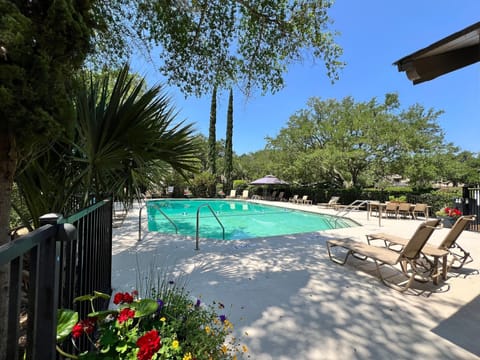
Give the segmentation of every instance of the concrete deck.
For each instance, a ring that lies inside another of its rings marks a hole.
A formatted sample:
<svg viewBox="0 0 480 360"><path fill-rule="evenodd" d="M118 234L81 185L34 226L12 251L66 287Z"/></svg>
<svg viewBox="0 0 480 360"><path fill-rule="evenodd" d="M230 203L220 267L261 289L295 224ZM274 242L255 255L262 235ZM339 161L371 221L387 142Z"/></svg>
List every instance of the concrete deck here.
<svg viewBox="0 0 480 360"><path fill-rule="evenodd" d="M138 242L138 206L129 212L122 226L113 230L113 291L128 291L138 287L138 279L151 276L152 271L175 281L184 282L193 297L201 297L204 302L220 301L225 305L225 314L234 324L236 333L248 347L250 358L255 360L318 359L479 359L480 352L480 233L464 232L458 241L475 259L461 270L449 272L447 280L438 285L414 283L413 289L403 294L384 286L378 279L370 262L350 258L345 267L329 261L325 243L327 239L349 237L365 242L365 234L381 231L409 237L421 221L402 219L382 219L381 228L377 217L367 218L366 211L352 212L350 217L363 225L358 227L313 233L247 240L225 241L200 240L200 251L195 251L195 239L181 236L168 236L146 231L146 220L143 221L142 241ZM281 203L282 206L333 214L333 210L320 209L316 206ZM429 242L440 242L449 229L436 230Z"/></svg>

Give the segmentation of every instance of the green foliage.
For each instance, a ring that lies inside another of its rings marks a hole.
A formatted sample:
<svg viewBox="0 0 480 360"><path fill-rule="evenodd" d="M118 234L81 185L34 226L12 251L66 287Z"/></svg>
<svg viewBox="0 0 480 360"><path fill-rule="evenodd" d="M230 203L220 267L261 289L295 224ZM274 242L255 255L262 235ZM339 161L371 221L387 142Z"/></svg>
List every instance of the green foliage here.
<svg viewBox="0 0 480 360"><path fill-rule="evenodd" d="M36 155L50 143L52 138L62 137L72 121L71 81L74 71L80 67L90 47L90 37L92 33L92 17L89 4L61 0L57 1L27 2L16 5L14 1L0 1L0 46L4 47L6 52L0 60L0 111L0 133L7 133L15 139L16 148L12 150L18 153L19 162L27 162L32 154Z"/></svg>
<svg viewBox="0 0 480 360"><path fill-rule="evenodd" d="M260 88L263 93L279 91L284 85L283 75L287 70L289 65L309 58L323 60L328 76L333 80L338 78L337 70L344 65L339 60L343 50L334 42L335 33L327 28L332 22L327 13L333 2L329 1L304 0L300 2L272 1L247 2L236 0L223 1L217 0L201 2L173 1L161 1L153 2L144 0L133 3L126 0L115 0L104 4L100 2L96 6L95 14L102 20L106 30L98 34L97 42L108 55L105 59L124 57L132 53L132 44L143 44L140 53L150 49L152 44L159 45L160 70L168 79L169 83L179 87L184 94L194 94L198 96L210 93L214 86L228 88L235 83L247 95L253 89Z"/></svg>
<svg viewBox="0 0 480 360"><path fill-rule="evenodd" d="M347 97L340 101L331 99L323 101L317 98L309 99L308 108L299 111L290 118L286 127L281 129L277 137L267 139L268 143L267 147L272 153L279 168L284 169L278 174L291 183L296 181L303 184L328 183L333 187L363 187L369 185L385 186L385 180L390 174L400 173L408 176L414 185L423 186L438 177L439 168L435 166L434 154L444 152L443 134L435 120L441 114L432 110L426 111L419 105L414 105L403 111L397 111L400 105L396 94L386 94L384 103L380 103L374 98L367 102L355 102L353 98Z"/></svg>
<svg viewBox="0 0 480 360"><path fill-rule="evenodd" d="M203 197L205 198L216 197L216 176L215 176L209 172L201 172L197 174L196 173L193 179L191 179L190 183L192 192L195 197Z"/></svg>
<svg viewBox="0 0 480 360"><path fill-rule="evenodd" d="M204 305L199 298L194 302L184 290L175 286L162 284L159 289L150 289L147 297L138 298L138 292L116 293L113 301L119 308L105 311L94 311L93 300L110 296L98 292L75 299L75 301L89 301L92 309L87 319L81 319L78 323L78 313L71 310L63 309L59 310L57 329L57 343L61 344L70 338L75 344L79 338L86 336L93 346L77 356L65 353L59 345L57 349L61 355L81 359L149 359L153 357L157 359L172 359L181 360L234 359L241 351L235 340L227 344L227 337L233 332L233 325L223 314L224 308L223 304ZM149 339L146 347L142 339Z"/></svg>
<svg viewBox="0 0 480 360"><path fill-rule="evenodd" d="M461 188L447 188L449 189L444 189L432 191L433 192L423 194L419 196L419 201L417 202L425 203L431 206L430 211L432 214L436 212L445 207L453 207L455 198L462 198L462 192Z"/></svg>
<svg viewBox="0 0 480 360"><path fill-rule="evenodd" d="M248 182L244 180L240 180L238 179L233 181L233 189L238 190L236 191L241 191L247 188L248 186Z"/></svg>
<svg viewBox="0 0 480 360"><path fill-rule="evenodd" d="M216 145L216 109L217 89L218 88L214 87L212 93L210 112L209 132L208 143L208 147L207 166L208 170L213 174L217 174L216 165L217 152Z"/></svg>
<svg viewBox="0 0 480 360"><path fill-rule="evenodd" d="M79 202L84 205L92 195L99 199L105 196L113 195L119 200L129 202L139 196L141 188L148 188L162 180L161 173L166 173L172 168L181 174L186 175L186 171L196 171L198 161L196 157L197 152L193 139L191 125L174 124L176 114L169 104L169 98L162 94L162 86L155 86L146 90L142 82L129 75L127 65L119 72L112 90L110 77L100 77L95 80L87 75L81 81L75 97L76 109L75 126L69 137L65 137L53 144L49 151L33 161L18 174L16 180L35 222L42 213L53 212L66 212L69 203L74 199L80 197Z"/></svg>
<svg viewBox="0 0 480 360"><path fill-rule="evenodd" d="M225 145L225 169L226 187L230 189L232 184L233 162L233 92L230 88L228 107L227 114L226 138Z"/></svg>
<svg viewBox="0 0 480 360"><path fill-rule="evenodd" d="M388 198L389 201L392 202L407 202L407 196L405 195L397 196L390 195Z"/></svg>

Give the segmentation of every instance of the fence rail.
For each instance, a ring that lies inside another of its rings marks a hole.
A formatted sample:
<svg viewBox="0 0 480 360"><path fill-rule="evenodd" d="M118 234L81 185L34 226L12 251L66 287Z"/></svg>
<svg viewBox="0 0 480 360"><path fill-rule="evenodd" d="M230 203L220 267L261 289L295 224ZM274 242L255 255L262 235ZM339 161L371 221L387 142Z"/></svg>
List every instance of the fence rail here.
<svg viewBox="0 0 480 360"><path fill-rule="evenodd" d="M476 215L475 221L470 224L469 230L476 231L480 231L480 187L464 187L463 192L463 198L460 200L462 201L463 213L467 215Z"/></svg>
<svg viewBox="0 0 480 360"><path fill-rule="evenodd" d="M8 296L9 302L7 328L8 337L7 341L6 358L14 360L21 358L30 359L55 359L57 308L68 308L79 312L79 317L84 318L90 310L81 303L74 303L73 299L78 296L91 293L96 290L111 294L112 201L105 200L67 218L57 214L50 214L40 217L41 227L0 247L0 269L10 274L8 286ZM98 303L95 308L102 309L108 308L108 303ZM20 326L21 319L26 319L26 330ZM25 344L19 346L19 340L22 336ZM80 349L85 349L86 344L80 344Z"/></svg>

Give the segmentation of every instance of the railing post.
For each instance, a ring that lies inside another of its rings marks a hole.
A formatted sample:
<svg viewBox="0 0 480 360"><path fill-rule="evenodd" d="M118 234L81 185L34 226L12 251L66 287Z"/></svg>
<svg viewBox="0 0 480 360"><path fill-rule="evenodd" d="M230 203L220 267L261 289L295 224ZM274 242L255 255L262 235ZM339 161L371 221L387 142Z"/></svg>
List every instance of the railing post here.
<svg viewBox="0 0 480 360"><path fill-rule="evenodd" d="M56 350L55 346L56 342L57 311L58 307L58 251L55 237L51 237L39 245L38 259L39 264L36 276L37 293L37 300L35 306L35 322L33 325L33 330L35 342L34 346L36 355L46 359L55 359L56 355ZM47 214L39 218L41 226L49 224L56 225L57 219L62 216L58 214Z"/></svg>

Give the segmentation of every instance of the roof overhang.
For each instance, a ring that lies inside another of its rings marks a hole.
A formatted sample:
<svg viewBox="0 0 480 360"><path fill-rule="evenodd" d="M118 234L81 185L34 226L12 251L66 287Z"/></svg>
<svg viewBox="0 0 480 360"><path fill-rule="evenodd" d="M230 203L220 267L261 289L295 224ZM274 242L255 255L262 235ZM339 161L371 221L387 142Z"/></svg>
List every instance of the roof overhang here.
<svg viewBox="0 0 480 360"><path fill-rule="evenodd" d="M416 52L402 58L394 63L398 68L398 71L405 71L408 79L413 81L413 85L431 80L437 77L480 61L480 21L462 30L444 38Z"/></svg>

